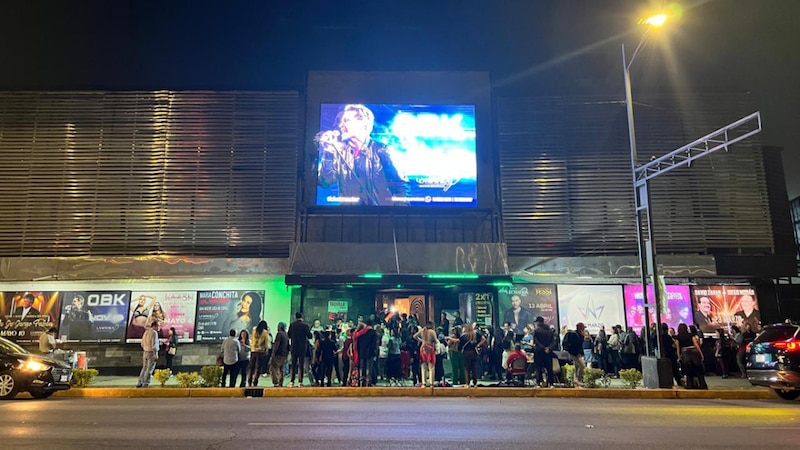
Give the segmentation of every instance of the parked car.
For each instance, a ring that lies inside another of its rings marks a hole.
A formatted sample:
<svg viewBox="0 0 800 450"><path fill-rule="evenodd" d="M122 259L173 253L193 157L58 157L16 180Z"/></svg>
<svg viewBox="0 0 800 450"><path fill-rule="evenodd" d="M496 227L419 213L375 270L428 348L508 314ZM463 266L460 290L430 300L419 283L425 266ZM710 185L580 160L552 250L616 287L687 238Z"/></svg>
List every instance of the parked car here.
<svg viewBox="0 0 800 450"><path fill-rule="evenodd" d="M751 384L771 388L776 395L787 400L793 400L800 397L800 326L791 322L766 326L747 347L746 362L747 376Z"/></svg>
<svg viewBox="0 0 800 450"><path fill-rule="evenodd" d="M0 399L12 399L17 393L27 391L35 398L46 398L52 395L55 391L70 389L70 384L72 377L72 367L65 362L41 355L32 354L15 343L0 337Z"/></svg>

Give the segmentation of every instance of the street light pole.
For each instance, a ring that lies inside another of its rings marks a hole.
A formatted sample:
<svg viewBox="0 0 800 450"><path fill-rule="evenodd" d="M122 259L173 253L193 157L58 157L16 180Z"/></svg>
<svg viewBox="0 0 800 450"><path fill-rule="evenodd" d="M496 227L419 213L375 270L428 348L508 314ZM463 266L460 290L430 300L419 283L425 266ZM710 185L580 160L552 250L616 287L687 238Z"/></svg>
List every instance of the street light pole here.
<svg viewBox="0 0 800 450"><path fill-rule="evenodd" d="M631 164L631 173L635 199L635 209L638 251L641 277L642 295L645 312L645 331L644 336L646 352L649 357L651 349L649 309L654 306L648 302L647 284L649 276L654 289L656 315L656 346L658 350L658 356L663 355L661 347L660 331L661 325L661 307L662 299L657 284L657 268L655 258L655 248L653 244L652 211L650 206L649 181L642 186L637 186L637 153L630 72L631 65L646 41L649 32L649 28L642 36L636 48L628 62L624 42L622 46L622 56L626 101L627 118L629 135ZM647 215L647 226L648 240L643 239L643 222L642 217L643 213Z"/></svg>

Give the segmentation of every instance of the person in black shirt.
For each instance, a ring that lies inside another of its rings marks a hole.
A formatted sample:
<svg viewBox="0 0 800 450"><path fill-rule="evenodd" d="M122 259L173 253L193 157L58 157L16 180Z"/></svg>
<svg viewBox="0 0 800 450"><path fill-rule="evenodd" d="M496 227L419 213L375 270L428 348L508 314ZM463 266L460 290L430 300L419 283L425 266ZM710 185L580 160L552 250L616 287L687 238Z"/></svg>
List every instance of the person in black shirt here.
<svg viewBox="0 0 800 450"><path fill-rule="evenodd" d="M554 375L552 367L552 361L554 354L552 353L553 341L553 333L547 325L545 325L543 317L539 316L535 321L536 327L533 334L534 346L534 363L537 381L541 386L543 379L542 370L547 370L547 386L552 387L554 380Z"/></svg>
<svg viewBox="0 0 800 450"><path fill-rule="evenodd" d="M373 382L372 373L374 369L373 365L376 357L378 355L377 334L373 328L373 321L369 319L365 322L366 328L357 332L356 343L358 353L360 382L360 386L372 386Z"/></svg>
<svg viewBox="0 0 800 450"><path fill-rule="evenodd" d="M294 387L295 376L299 369L299 387L303 387L303 383L305 359L308 349L309 341L312 337L309 326L303 320L303 316L300 311L295 314L296 320L289 327L288 334L291 357L291 375L289 387Z"/></svg>

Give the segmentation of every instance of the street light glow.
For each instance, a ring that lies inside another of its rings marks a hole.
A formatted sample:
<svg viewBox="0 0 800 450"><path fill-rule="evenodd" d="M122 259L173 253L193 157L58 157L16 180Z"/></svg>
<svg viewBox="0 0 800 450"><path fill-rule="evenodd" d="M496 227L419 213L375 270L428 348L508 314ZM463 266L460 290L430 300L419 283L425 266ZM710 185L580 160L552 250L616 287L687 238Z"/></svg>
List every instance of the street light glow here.
<svg viewBox="0 0 800 450"><path fill-rule="evenodd" d="M665 14L659 14L646 18L643 22L644 24L656 27L661 27L666 21L668 16Z"/></svg>

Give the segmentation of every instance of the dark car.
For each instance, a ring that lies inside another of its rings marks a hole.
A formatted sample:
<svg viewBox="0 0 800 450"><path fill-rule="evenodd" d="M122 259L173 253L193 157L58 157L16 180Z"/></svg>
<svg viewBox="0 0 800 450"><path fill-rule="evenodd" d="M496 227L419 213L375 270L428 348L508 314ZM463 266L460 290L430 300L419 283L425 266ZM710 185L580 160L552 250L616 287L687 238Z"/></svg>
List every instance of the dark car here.
<svg viewBox="0 0 800 450"><path fill-rule="evenodd" d="M747 375L751 384L771 388L775 394L784 399L793 400L800 397L800 325L789 323L766 326L757 336L752 343L748 344L746 358Z"/></svg>
<svg viewBox="0 0 800 450"><path fill-rule="evenodd" d="M50 396L56 391L69 389L72 376L72 367L65 362L56 360L45 356L32 354L18 345L4 338L0 338L0 399L12 399L18 392L27 391L35 398L46 398Z"/></svg>

